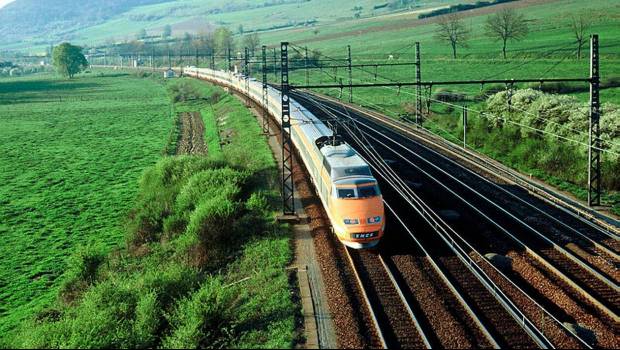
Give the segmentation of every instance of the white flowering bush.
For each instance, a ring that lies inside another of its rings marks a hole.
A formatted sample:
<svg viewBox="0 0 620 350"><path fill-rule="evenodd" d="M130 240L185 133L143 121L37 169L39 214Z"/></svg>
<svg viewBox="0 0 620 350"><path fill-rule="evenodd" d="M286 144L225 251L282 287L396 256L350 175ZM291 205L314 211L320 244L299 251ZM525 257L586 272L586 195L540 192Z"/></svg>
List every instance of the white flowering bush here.
<svg viewBox="0 0 620 350"><path fill-rule="evenodd" d="M543 169L555 175L580 182L584 180L567 173L583 168L585 159L583 155L587 152L585 147L589 139L589 103L580 101L573 96L549 94L534 89L525 89L513 91L501 91L489 97L486 102L485 117L490 128L505 129L507 125L518 129L523 141L539 140L544 141L545 147L539 154L537 164ZM605 173L603 181L608 189L620 189L620 142L620 107L610 103L604 103L601 109L601 135Z"/></svg>

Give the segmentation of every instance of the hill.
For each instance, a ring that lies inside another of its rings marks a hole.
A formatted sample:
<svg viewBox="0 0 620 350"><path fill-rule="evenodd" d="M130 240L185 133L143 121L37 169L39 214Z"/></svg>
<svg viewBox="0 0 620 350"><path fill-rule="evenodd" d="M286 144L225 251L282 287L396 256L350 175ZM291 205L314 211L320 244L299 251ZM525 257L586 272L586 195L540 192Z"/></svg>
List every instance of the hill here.
<svg viewBox="0 0 620 350"><path fill-rule="evenodd" d="M185 32L197 32L215 26L227 26L235 32L301 27L330 23L360 17L371 17L410 8L421 8L440 7L456 3L456 0L358 0L354 2L325 0L267 0L263 1L245 0L127 0L100 1L96 0L50 0L43 6L38 0L18 0L0 10L0 31L7 35L0 44L0 49L33 50L64 40L85 44L98 44L110 39L121 40L131 38L144 29L150 35L160 35L165 25L172 25L173 35L181 35Z"/></svg>
<svg viewBox="0 0 620 350"><path fill-rule="evenodd" d="M37 0L16 0L0 10L0 30L4 35L4 39L8 42L34 37L51 39L60 36L74 29L99 24L136 6L166 2L170 0L108 0L104 1L90 0L48 0L43 4Z"/></svg>

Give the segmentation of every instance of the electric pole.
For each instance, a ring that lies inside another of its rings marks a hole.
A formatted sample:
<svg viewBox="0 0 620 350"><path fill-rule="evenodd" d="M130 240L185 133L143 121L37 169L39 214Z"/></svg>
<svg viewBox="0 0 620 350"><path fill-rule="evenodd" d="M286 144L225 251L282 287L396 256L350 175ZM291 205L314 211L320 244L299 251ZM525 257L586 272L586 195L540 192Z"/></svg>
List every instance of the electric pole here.
<svg viewBox="0 0 620 350"><path fill-rule="evenodd" d="M589 165L588 176L588 206L599 206L601 203L601 153L600 130L600 93L599 50L598 35L591 35L590 48L590 101L589 142L588 161Z"/></svg>
<svg viewBox="0 0 620 350"><path fill-rule="evenodd" d="M420 43L416 41L415 46L415 59L416 75L415 77L417 85L416 86L416 121L415 119L416 124L419 124L422 117L422 97L421 74L421 70L420 47Z"/></svg>
<svg viewBox="0 0 620 350"><path fill-rule="evenodd" d="M353 103L353 97L352 93L353 89L352 84L352 63L351 50L351 46L347 44L348 52L348 65L349 85L349 103Z"/></svg>
<svg viewBox="0 0 620 350"><path fill-rule="evenodd" d="M282 151L282 181L283 215L295 215L294 192L292 174L292 148L290 110L289 81L288 50L288 42L281 42L281 60L280 64L281 72L281 129Z"/></svg>

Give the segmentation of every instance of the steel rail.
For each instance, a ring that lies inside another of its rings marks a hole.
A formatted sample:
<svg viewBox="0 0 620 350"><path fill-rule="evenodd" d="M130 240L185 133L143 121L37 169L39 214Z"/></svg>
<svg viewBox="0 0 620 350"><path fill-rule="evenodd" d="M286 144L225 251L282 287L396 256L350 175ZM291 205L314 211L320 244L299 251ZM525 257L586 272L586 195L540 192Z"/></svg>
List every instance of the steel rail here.
<svg viewBox="0 0 620 350"><path fill-rule="evenodd" d="M500 348L500 347L497 341L482 322L465 299L462 294L451 281L443 270L422 244L412 232L401 220L395 212L385 200L384 203L388 208L398 219L407 231L418 247L424 254L436 273L437 273L445 284L451 291L457 300L478 327L485 337L494 348ZM392 187L395 189L398 187L391 182ZM383 174L386 181L390 182L386 177L384 172ZM379 170L376 167L371 164L375 170ZM331 113L328 110L323 110L327 113Z"/></svg>
<svg viewBox="0 0 620 350"><path fill-rule="evenodd" d="M421 251L424 253L426 259L433 268L435 272L441 279L466 312L486 338L494 349L499 349L501 348L498 343L464 298L462 294L448 278L445 272L440 267L433 257L427 251L415 235L390 205L384 199L384 204L401 225L407 232Z"/></svg>
<svg viewBox="0 0 620 350"><path fill-rule="evenodd" d="M363 283L360 276L359 272L356 267L348 247L344 246L345 251L351 267L353 271L359 288L361 292L365 303L368 309L370 316L375 328L375 330L380 341L381 345L383 349L389 349L387 344L380 324L376 316L372 303L371 303Z"/></svg>
<svg viewBox="0 0 620 350"><path fill-rule="evenodd" d="M358 121L353 120L357 123L359 123L370 130L379 134L405 150L433 167L482 197L485 196L470 187L427 160L416 153L408 149L393 139L382 133ZM425 145L420 143L420 146L432 153L442 158L448 162L457 166L466 172L474 175L488 184L493 185L494 187L503 191L507 191L501 187L469 169ZM524 203L530 205L535 209L551 218L555 221L580 234L580 232L553 217L549 214L534 206L508 191L507 194L510 194ZM612 257L617 257L617 254L610 249L601 244L599 244L588 237L580 235L582 238L586 239L607 253ZM563 248L551 241L543 234L534 229L509 213L507 214L518 220L527 227L527 228L536 232L548 243L550 243L559 250L563 249ZM604 282L611 288L617 289L618 287L614 282L610 281L605 282L606 277L602 276ZM584 266L576 262L583 268L588 269L590 266ZM596 271L594 270L590 272L601 275ZM494 205L502 210L504 209L496 205ZM400 154L397 152L392 150L393 153ZM342 112L338 112L344 116L345 116ZM384 145L387 149L391 149L385 145ZM410 163L408 159L406 161Z"/></svg>
<svg viewBox="0 0 620 350"><path fill-rule="evenodd" d="M379 253L378 258L386 272L390 280L398 294L403 304L406 308L408 314L415 326L427 350L432 348L428 338L427 333L423 328L414 313L412 309L409 301L404 294L400 286L395 278L393 273L380 254Z"/></svg>
<svg viewBox="0 0 620 350"><path fill-rule="evenodd" d="M412 162L406 157L397 151L391 148L375 137L367 133L366 135L399 157L425 175L431 180L452 194L462 202L473 210L527 251L527 253L553 272L565 282L567 283L599 308L605 313L617 322L620 322L620 318L602 302L586 291L580 284L576 282L561 271L509 231L486 214L475 205L457 193L446 185ZM426 159L411 151L386 135L377 131L362 123L359 124L381 135L388 140L404 149L417 158L434 168L479 197L494 206L508 216L540 235L537 230L528 225L485 196ZM574 261L587 271L605 283L613 289L618 290L618 286L614 283L586 264L579 259ZM551 244L557 250L570 259L571 254L567 251L553 242L543 235L546 241Z"/></svg>

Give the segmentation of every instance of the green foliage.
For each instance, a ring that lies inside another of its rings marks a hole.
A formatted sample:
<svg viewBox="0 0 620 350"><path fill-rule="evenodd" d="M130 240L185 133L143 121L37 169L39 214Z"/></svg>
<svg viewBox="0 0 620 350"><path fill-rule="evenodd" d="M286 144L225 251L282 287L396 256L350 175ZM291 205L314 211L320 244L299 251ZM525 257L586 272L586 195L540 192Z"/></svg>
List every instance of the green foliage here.
<svg viewBox="0 0 620 350"><path fill-rule="evenodd" d="M182 156L180 157L168 157L161 160L153 167L147 170L142 177L139 184L139 195L135 206L130 215L130 219L127 226L128 230L127 243L131 246L136 247L143 244L159 240L164 224L164 220L173 213L176 198L184 183L189 179L190 175L210 168L219 164L207 158L190 156Z"/></svg>
<svg viewBox="0 0 620 350"><path fill-rule="evenodd" d="M182 81L178 83L171 85L169 88L173 102L185 102L189 101L196 100L202 97L200 93L194 86L195 85L190 84L185 81Z"/></svg>
<svg viewBox="0 0 620 350"><path fill-rule="evenodd" d="M61 76L72 78L75 74L79 73L88 66L88 62L82 53L82 47L72 45L68 43L62 43L62 44L54 48L53 55L53 65Z"/></svg>
<svg viewBox="0 0 620 350"><path fill-rule="evenodd" d="M162 347L175 349L188 348L222 348L229 347L235 335L234 330L235 309L238 307L234 290L226 289L221 280L217 278L211 278L204 282L200 289L187 298L180 300L173 312L166 316L172 329L171 334L163 340Z"/></svg>
<svg viewBox="0 0 620 350"><path fill-rule="evenodd" d="M69 302L78 297L81 292L94 282L97 276L97 271L100 265L104 260L106 253L102 246L89 245L88 246L78 247L76 251L70 257L67 261L67 270L65 271L59 293L64 301Z"/></svg>

